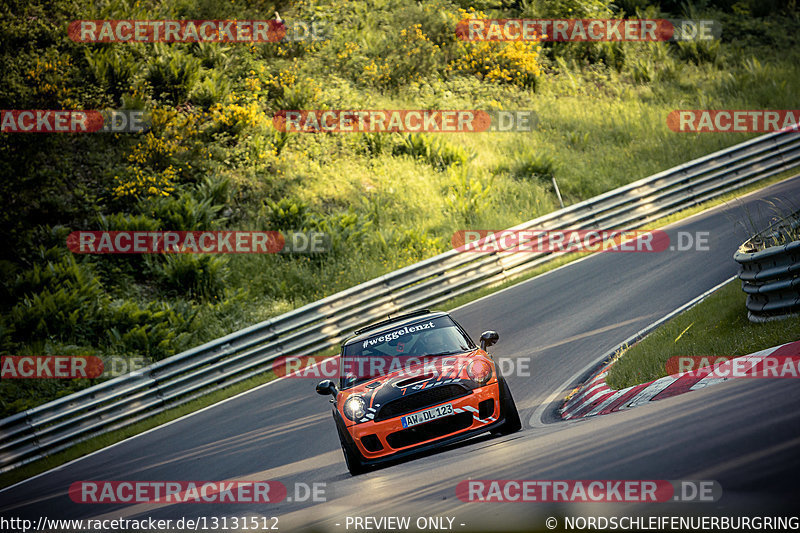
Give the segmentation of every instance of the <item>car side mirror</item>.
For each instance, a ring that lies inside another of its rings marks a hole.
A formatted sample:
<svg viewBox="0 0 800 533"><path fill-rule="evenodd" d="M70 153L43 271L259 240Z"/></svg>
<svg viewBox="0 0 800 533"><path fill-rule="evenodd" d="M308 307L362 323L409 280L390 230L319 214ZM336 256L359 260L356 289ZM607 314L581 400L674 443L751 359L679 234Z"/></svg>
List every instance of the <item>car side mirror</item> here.
<svg viewBox="0 0 800 533"><path fill-rule="evenodd" d="M335 384L330 380L324 380L317 384L316 388L316 392L321 395L330 395L335 396L338 391Z"/></svg>
<svg viewBox="0 0 800 533"><path fill-rule="evenodd" d="M489 330L484 332L483 332L480 338L480 343L481 349L485 351L489 347L497 343L499 339L499 334L495 331Z"/></svg>

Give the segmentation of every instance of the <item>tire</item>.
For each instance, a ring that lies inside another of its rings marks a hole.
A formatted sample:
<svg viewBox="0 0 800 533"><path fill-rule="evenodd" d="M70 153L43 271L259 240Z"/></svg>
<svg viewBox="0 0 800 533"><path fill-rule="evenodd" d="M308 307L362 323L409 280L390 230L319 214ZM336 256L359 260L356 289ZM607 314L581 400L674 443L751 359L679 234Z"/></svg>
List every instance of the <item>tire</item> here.
<svg viewBox="0 0 800 533"><path fill-rule="evenodd" d="M505 419L504 423L491 433L495 435L506 435L514 433L522 429L521 421L514 401L509 388L504 378L499 378L498 383L500 389L501 415Z"/></svg>
<svg viewBox="0 0 800 533"><path fill-rule="evenodd" d="M339 423L337 423L337 431L343 452L347 468L351 475L354 476L364 473L367 469L363 462L363 457L357 449L354 442L345 435Z"/></svg>

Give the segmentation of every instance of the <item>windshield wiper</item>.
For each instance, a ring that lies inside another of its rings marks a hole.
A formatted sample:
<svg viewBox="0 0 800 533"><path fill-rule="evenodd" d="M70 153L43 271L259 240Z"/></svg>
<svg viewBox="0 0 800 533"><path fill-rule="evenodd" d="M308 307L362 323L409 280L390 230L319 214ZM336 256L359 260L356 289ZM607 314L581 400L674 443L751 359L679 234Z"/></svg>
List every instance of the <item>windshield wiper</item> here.
<svg viewBox="0 0 800 533"><path fill-rule="evenodd" d="M468 351L468 348L463 348L459 350L458 350L439 353L426 355L425 357L431 357L442 356L459 354Z"/></svg>

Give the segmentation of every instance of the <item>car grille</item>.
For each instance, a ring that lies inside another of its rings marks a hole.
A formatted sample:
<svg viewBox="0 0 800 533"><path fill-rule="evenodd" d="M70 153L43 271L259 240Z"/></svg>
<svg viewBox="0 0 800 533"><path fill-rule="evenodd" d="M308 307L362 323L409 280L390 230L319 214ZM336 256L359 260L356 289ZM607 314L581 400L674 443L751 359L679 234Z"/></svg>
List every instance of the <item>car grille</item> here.
<svg viewBox="0 0 800 533"><path fill-rule="evenodd" d="M397 449L417 444L428 440L447 435L454 432L468 428L473 424L473 415L469 412L464 412L442 418L390 434L387 438L387 442L392 448Z"/></svg>
<svg viewBox="0 0 800 533"><path fill-rule="evenodd" d="M454 399L469 395L472 392L460 385L454 384L450 384L426 389L389 401L381 407L374 419L376 421L383 420L399 416L427 407L435 405Z"/></svg>
<svg viewBox="0 0 800 533"><path fill-rule="evenodd" d="M490 398L480 402L478 406L479 412L479 418L482 420L489 418L494 412L494 399Z"/></svg>
<svg viewBox="0 0 800 533"><path fill-rule="evenodd" d="M370 434L360 438L363 446L369 451L372 452L376 452L382 450L383 446L378 438L376 434Z"/></svg>

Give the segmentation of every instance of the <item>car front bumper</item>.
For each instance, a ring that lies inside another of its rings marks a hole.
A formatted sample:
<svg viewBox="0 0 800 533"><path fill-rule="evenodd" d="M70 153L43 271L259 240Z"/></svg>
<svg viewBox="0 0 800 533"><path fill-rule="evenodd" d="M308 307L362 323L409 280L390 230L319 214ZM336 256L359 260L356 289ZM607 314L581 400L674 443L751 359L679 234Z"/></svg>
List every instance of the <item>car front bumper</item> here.
<svg viewBox="0 0 800 533"><path fill-rule="evenodd" d="M459 441L496 428L504 422L501 411L502 400L498 383L496 379L492 382L474 390L469 395L433 405L392 418L379 421L370 421L345 427L364 459L364 464L374 464L402 457ZM402 417L448 403L452 405L455 414L443 417L408 428L403 428L401 421ZM490 414L484 413L484 418L480 417L480 404L488 400L493 400L493 408ZM381 446L378 450L376 442Z"/></svg>

